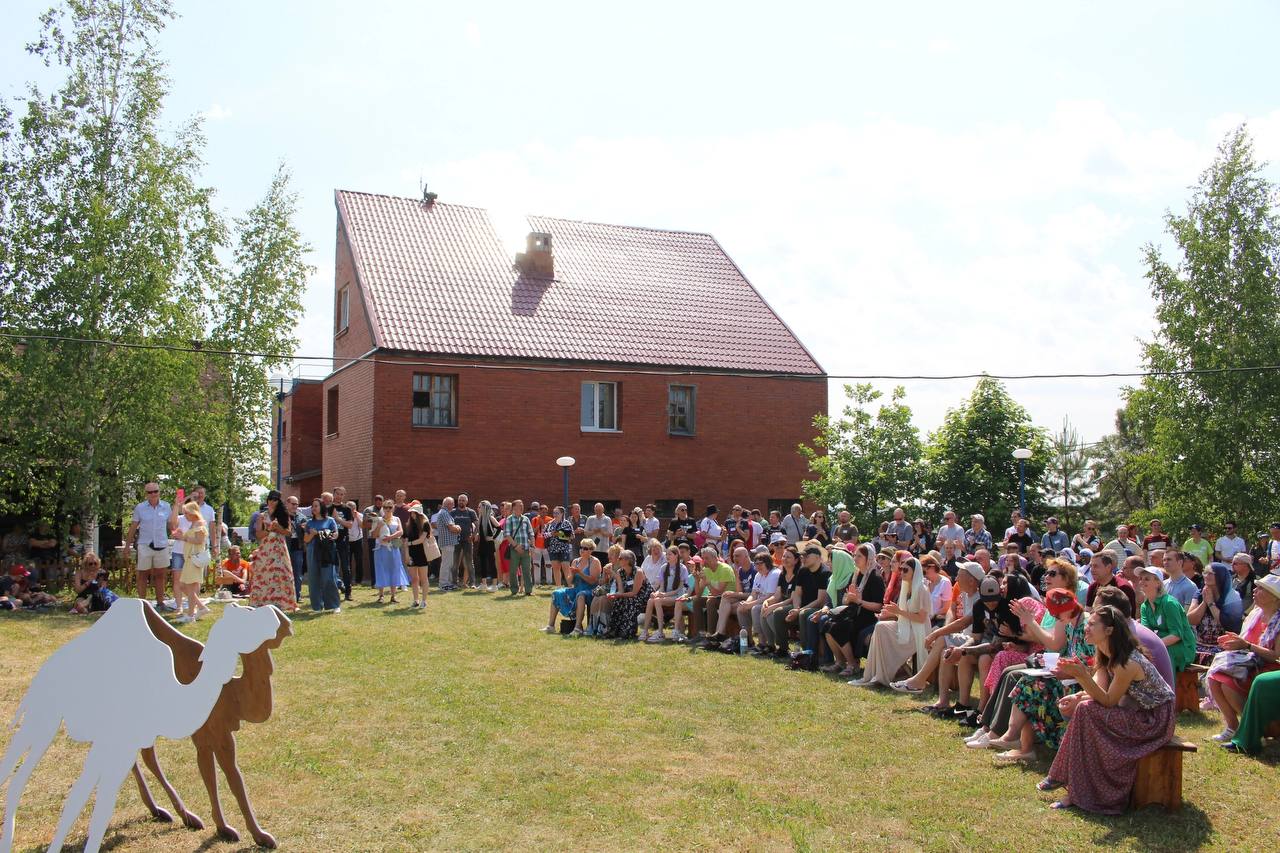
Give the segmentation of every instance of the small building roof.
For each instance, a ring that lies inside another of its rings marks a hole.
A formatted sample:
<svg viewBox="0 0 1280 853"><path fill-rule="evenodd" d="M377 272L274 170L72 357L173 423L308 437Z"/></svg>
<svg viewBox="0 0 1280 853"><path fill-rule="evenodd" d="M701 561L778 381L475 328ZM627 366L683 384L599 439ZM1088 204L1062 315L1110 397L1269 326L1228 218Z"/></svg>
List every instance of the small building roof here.
<svg viewBox="0 0 1280 853"><path fill-rule="evenodd" d="M367 297L375 344L389 349L430 354L604 362L621 364L735 370L820 376L822 369L710 234L590 223L542 216L528 216L529 231L550 233L554 267L552 279L521 272L503 245L485 209L341 190L335 192L339 221L348 238L357 275Z"/></svg>

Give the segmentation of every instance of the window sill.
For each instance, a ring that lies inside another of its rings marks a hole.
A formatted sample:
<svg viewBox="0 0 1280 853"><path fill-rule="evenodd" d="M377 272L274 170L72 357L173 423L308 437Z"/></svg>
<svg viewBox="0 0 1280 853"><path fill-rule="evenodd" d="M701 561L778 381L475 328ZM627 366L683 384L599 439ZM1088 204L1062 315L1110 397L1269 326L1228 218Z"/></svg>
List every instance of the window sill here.
<svg viewBox="0 0 1280 853"><path fill-rule="evenodd" d="M459 429L458 425L418 425L412 425L412 429L419 430L455 430Z"/></svg>
<svg viewBox="0 0 1280 853"><path fill-rule="evenodd" d="M349 325L338 330L334 335L335 340L344 336L349 332Z"/></svg>
<svg viewBox="0 0 1280 853"><path fill-rule="evenodd" d="M668 434L669 437L691 438L696 436L696 432L681 432L669 431Z"/></svg>
<svg viewBox="0 0 1280 853"><path fill-rule="evenodd" d="M327 433L325 438L328 439L338 438L340 434L337 431L332 433Z"/></svg>
<svg viewBox="0 0 1280 853"><path fill-rule="evenodd" d="M580 427L580 432L585 433L608 434L621 434L623 430L617 429L604 429L585 427Z"/></svg>

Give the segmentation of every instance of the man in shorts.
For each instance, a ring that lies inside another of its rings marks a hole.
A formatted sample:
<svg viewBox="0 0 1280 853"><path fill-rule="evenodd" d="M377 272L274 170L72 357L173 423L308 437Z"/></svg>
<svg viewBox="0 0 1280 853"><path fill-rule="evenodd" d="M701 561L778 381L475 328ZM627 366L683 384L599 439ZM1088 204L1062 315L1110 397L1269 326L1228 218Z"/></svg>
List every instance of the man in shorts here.
<svg viewBox="0 0 1280 853"><path fill-rule="evenodd" d="M172 610L163 601L166 576L170 568L170 556L169 533L177 524L176 508L160 499L158 483L149 482L144 486L145 499L134 508L131 523L124 541L124 557L128 559L130 548L136 534L137 540L136 583L138 599L147 600L149 586L154 587L157 610Z"/></svg>

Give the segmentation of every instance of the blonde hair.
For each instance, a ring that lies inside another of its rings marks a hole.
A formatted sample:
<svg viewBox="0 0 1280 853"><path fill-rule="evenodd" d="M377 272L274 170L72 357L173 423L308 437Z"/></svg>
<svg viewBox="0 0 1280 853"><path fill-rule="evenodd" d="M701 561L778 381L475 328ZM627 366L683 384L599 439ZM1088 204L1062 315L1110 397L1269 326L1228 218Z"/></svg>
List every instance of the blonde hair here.
<svg viewBox="0 0 1280 853"><path fill-rule="evenodd" d="M199 515L203 521L200 505L194 501L186 501L182 507L183 512Z"/></svg>
<svg viewBox="0 0 1280 853"><path fill-rule="evenodd" d="M1067 579L1067 589L1074 593L1076 589L1079 577L1077 567L1068 560L1055 557L1047 560L1045 564L1046 568L1055 568L1063 577Z"/></svg>

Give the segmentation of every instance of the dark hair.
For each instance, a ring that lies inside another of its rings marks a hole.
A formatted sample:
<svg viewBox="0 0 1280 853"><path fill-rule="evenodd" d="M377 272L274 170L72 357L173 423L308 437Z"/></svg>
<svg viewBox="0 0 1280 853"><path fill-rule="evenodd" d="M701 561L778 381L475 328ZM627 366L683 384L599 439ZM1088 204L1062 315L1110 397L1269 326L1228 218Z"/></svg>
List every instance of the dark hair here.
<svg viewBox="0 0 1280 853"><path fill-rule="evenodd" d="M284 506L284 502L280 492L273 489L267 493L265 501L269 504L273 499L276 503L274 511L267 508L270 516L283 528L287 530L291 523L291 520L287 511Z"/></svg>
<svg viewBox="0 0 1280 853"><path fill-rule="evenodd" d="M1102 550L1092 555L1104 563L1114 568L1115 564L1115 558L1113 552L1106 550Z"/></svg>
<svg viewBox="0 0 1280 853"><path fill-rule="evenodd" d="M1110 652L1104 652L1101 646L1095 646L1097 669L1105 668L1113 671L1116 666L1124 666L1135 651L1140 651L1141 647L1133 632L1129 618L1114 606L1105 605L1095 609L1094 613L1105 626L1113 629L1109 640Z"/></svg>
<svg viewBox="0 0 1280 853"><path fill-rule="evenodd" d="M1095 607L1110 606L1120 611L1128 618L1132 618L1132 606L1128 597L1122 589L1116 586L1107 586L1096 589L1095 602Z"/></svg>

